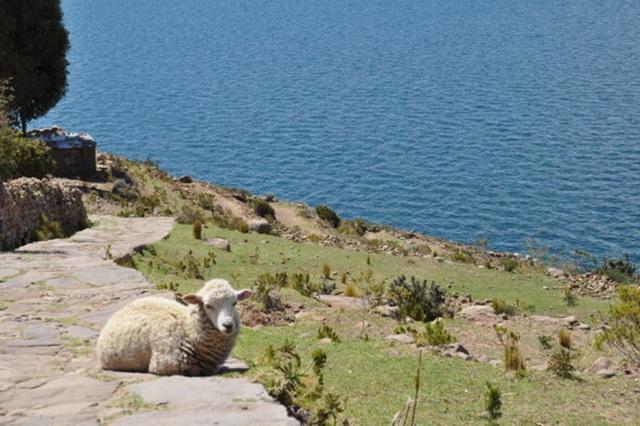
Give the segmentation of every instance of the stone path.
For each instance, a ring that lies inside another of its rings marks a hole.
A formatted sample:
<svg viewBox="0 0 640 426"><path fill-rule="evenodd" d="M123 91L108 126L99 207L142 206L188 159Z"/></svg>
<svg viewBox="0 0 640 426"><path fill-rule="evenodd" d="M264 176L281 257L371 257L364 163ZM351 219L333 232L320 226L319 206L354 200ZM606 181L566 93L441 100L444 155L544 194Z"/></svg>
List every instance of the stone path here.
<svg viewBox="0 0 640 426"><path fill-rule="evenodd" d="M92 218L94 226L69 238L29 244L13 252L0 253L0 424L146 424L293 425L299 423L287 417L285 408L273 401L262 386L242 378L208 377L201 378L159 377L147 374L119 373L100 370L95 359L95 341L102 326L115 311L132 300L151 292L151 286L142 274L135 270L118 266L111 259L126 255L140 245L159 240L168 234L174 224L170 218L120 218L103 216ZM236 360L230 360L226 368L242 370L247 368Z"/></svg>

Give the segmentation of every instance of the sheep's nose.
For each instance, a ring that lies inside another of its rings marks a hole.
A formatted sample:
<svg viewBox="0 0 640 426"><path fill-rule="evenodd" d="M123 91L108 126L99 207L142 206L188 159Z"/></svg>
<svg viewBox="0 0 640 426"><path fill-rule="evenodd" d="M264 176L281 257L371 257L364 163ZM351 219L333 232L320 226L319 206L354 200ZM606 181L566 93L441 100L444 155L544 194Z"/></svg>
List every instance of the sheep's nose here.
<svg viewBox="0 0 640 426"><path fill-rule="evenodd" d="M233 321L226 321L222 323L225 332L231 332L233 328Z"/></svg>

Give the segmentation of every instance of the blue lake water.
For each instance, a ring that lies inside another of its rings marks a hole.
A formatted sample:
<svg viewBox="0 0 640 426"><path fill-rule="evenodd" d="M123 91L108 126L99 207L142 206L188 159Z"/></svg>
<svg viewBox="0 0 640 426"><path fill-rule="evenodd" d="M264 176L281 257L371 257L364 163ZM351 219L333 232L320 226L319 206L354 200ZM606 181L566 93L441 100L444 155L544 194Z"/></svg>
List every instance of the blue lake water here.
<svg viewBox="0 0 640 426"><path fill-rule="evenodd" d="M582 247L598 255L640 254L640 3L636 0L397 0L224 0L62 0L71 42L68 97L35 125L59 124L68 129L91 132L101 149L139 159L154 158L168 171L295 200L327 204L346 217L359 217L466 242L485 237L495 249L524 252L524 240L531 237L559 252Z"/></svg>

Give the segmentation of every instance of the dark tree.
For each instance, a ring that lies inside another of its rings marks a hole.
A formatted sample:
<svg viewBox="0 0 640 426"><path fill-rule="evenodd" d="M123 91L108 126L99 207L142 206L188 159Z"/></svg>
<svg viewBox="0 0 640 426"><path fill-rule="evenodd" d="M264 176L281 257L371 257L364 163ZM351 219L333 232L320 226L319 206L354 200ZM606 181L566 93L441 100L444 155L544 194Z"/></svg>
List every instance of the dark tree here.
<svg viewBox="0 0 640 426"><path fill-rule="evenodd" d="M68 34L63 24L63 15L60 5L60 0L0 0L0 81L6 80L12 89L13 98L9 105L10 112L25 133L28 122L47 113L65 95L67 86L67 65L66 54L69 48Z"/></svg>

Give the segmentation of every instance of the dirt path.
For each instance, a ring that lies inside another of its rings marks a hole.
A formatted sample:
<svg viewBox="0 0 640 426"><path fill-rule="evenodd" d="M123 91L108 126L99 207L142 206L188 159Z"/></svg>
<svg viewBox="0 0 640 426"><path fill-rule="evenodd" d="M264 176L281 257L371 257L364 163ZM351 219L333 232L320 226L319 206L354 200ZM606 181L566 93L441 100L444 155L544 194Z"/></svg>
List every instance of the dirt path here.
<svg viewBox="0 0 640 426"><path fill-rule="evenodd" d="M120 218L103 216L93 218L94 226L69 238L29 244L13 252L0 253L0 424L163 424L192 423L289 425L298 423L287 417L284 407L274 403L261 386L240 378L225 378L218 376L202 378L169 377L161 378L146 374L131 374L100 371L95 360L95 342L100 329L113 312L132 300L151 292L151 285L139 271L118 266L109 259L127 254L139 245L159 240L169 233L174 221L169 218ZM240 370L246 367L232 359L226 367Z"/></svg>

